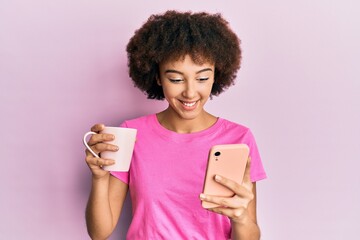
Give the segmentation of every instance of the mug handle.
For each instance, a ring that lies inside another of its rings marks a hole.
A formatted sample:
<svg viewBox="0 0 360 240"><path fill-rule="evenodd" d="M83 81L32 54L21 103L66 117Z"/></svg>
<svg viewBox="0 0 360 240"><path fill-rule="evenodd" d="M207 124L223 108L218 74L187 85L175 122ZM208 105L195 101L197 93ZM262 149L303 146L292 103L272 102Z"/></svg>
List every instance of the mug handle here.
<svg viewBox="0 0 360 240"><path fill-rule="evenodd" d="M87 136L97 134L99 134L91 131L89 132L88 132L84 135L83 140L83 142L85 146L91 153L94 157L99 158L100 158L98 154L97 154L91 149L86 140Z"/></svg>

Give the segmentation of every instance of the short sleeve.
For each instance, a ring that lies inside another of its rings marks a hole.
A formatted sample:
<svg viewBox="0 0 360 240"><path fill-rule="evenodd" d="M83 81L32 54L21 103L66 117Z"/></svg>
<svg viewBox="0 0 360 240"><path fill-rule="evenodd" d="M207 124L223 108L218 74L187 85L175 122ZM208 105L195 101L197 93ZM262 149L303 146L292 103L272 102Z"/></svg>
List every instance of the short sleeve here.
<svg viewBox="0 0 360 240"><path fill-rule="evenodd" d="M245 140L248 145L250 149L250 155L251 159L250 168L250 177L252 182L255 182L266 178L267 176L263 166L259 151L254 137L251 131L249 129L246 135L246 140Z"/></svg>
<svg viewBox="0 0 360 240"><path fill-rule="evenodd" d="M114 171L110 171L111 176L112 175L123 182L127 184L129 184L129 175L130 169L129 172L124 172ZM126 123L127 122L123 122L120 126L121 127L127 128L128 127ZM131 164L130 167L131 169Z"/></svg>

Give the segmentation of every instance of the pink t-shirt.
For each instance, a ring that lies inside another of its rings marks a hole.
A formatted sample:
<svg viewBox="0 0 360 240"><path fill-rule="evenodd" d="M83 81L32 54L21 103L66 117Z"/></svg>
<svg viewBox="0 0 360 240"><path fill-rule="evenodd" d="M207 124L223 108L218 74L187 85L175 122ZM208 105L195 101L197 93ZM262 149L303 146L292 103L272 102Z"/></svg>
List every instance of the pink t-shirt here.
<svg viewBox="0 0 360 240"><path fill-rule="evenodd" d="M219 118L215 124L206 130L188 134L180 134L166 129L159 123L155 114L123 122L122 127L138 128L137 139L129 172L111 172L111 174L129 185L133 211L133 218L126 239L136 240L159 239L201 239L212 240L230 239L231 231L231 223L227 217L209 211L202 208L199 196L203 189L203 185L206 169L209 150L213 145L224 144L245 143L250 147L251 165L250 173L252 182L266 178L266 174L263 168L258 150L253 136L249 129L241 125Z"/></svg>

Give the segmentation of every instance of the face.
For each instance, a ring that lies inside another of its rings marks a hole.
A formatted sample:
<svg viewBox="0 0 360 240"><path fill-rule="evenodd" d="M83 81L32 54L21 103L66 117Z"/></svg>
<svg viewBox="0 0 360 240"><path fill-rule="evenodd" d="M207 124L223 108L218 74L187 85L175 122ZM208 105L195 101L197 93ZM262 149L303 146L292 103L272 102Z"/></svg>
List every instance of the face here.
<svg viewBox="0 0 360 240"><path fill-rule="evenodd" d="M212 86L214 82L214 64L208 62L200 65L194 63L189 55L184 56L186 57L175 61L168 61L159 65L160 75L158 79L158 84L162 86L165 98L169 103L169 110L177 116L183 119L195 119L205 112L203 108L211 93Z"/></svg>

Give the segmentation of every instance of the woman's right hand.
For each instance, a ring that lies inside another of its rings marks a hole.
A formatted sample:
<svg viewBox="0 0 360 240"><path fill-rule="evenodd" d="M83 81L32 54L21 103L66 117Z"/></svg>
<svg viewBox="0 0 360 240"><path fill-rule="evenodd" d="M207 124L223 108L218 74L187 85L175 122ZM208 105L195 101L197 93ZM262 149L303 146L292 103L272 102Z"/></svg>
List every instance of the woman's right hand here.
<svg viewBox="0 0 360 240"><path fill-rule="evenodd" d="M105 142L114 140L114 135L110 134L101 134L100 132L105 128L104 124L95 124L91 129L92 132L96 132L97 134L92 135L88 142L88 144L93 151L100 156L100 158L93 156L91 152L86 148L86 156L85 160L87 164L92 172L94 178L99 179L109 175L109 172L102 169L102 166L114 165L115 161L111 159L102 159L100 153L106 151L111 151L115 152L118 151L118 147Z"/></svg>

